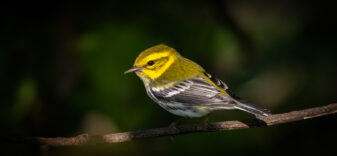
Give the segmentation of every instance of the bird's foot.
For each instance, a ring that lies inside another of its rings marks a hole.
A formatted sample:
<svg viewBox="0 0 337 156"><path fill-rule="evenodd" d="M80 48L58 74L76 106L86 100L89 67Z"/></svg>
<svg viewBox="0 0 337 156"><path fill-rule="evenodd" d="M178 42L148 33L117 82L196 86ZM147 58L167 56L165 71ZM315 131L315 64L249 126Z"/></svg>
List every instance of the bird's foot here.
<svg viewBox="0 0 337 156"><path fill-rule="evenodd" d="M176 126L179 122L185 119L186 118L180 118L176 120L171 123L168 127L171 129L178 130Z"/></svg>
<svg viewBox="0 0 337 156"><path fill-rule="evenodd" d="M210 114L207 114L204 119L203 122L206 126L207 125L209 124L209 118Z"/></svg>

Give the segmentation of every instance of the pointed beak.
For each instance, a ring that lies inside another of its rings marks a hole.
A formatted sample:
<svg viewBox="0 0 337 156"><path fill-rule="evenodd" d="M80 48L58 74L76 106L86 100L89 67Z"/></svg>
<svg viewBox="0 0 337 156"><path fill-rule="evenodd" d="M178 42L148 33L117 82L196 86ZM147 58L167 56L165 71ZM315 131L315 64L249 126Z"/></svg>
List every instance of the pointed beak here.
<svg viewBox="0 0 337 156"><path fill-rule="evenodd" d="M123 73L125 74L132 73L135 72L140 71L145 67L140 67L134 66L128 70Z"/></svg>

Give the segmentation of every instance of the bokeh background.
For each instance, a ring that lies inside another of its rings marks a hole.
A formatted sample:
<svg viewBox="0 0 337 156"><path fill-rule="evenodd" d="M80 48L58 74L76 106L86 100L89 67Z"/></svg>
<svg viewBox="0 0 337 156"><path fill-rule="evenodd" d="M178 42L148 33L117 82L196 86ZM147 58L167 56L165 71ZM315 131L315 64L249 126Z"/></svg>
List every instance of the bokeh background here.
<svg viewBox="0 0 337 156"><path fill-rule="evenodd" d="M251 102L268 108L277 113L329 104L337 101L337 72L336 15L337 7L330 0L316 1L269 1L265 0L223 1L219 0L181 2L183 1L99 1L59 2L43 1L14 1L0 5L1 28L0 59L0 79L1 85L0 104L0 131L4 134L53 137L60 136L73 136L83 133L102 134L167 126L179 117L170 114L161 108L147 97L143 84L135 75L123 75L124 71L131 67L136 56L143 50L151 46L162 43L175 47L182 55L197 62L214 75L226 82L237 95ZM337 115L331 115L314 119L270 127L209 133L201 133L134 141L120 144L73 147L49 148L47 155L147 155L151 154L170 155L198 155L203 154L232 155L329 155L335 149ZM16 144L1 141L0 155L42 155L40 148L32 145ZM237 120L252 118L254 116L238 111L219 111L210 115L210 121ZM199 123L204 119L192 119L183 123Z"/></svg>

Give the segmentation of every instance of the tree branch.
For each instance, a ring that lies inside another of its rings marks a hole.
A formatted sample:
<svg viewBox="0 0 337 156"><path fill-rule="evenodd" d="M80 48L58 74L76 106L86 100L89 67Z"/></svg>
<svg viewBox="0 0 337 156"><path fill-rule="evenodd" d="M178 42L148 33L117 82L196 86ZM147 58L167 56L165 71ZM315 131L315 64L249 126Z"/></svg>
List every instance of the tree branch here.
<svg viewBox="0 0 337 156"><path fill-rule="evenodd" d="M326 105L326 106L311 108L298 111L294 111L286 113L279 114L275 114L267 117L259 117L259 119L253 119L246 121L227 121L204 124L182 125L175 128L167 128L169 127L151 129L143 130L109 134L98 136L86 134L79 135L74 137L58 137L54 138L40 137L22 137L16 136L0 135L0 141L7 141L15 143L19 143L34 144L46 146L69 146L80 145L89 143L93 144L102 143L116 143L130 141L138 139L153 138L164 136L168 136L179 135L188 133L207 132L241 129L256 127L269 126L302 120L313 118L330 114L333 114L337 112L337 103Z"/></svg>

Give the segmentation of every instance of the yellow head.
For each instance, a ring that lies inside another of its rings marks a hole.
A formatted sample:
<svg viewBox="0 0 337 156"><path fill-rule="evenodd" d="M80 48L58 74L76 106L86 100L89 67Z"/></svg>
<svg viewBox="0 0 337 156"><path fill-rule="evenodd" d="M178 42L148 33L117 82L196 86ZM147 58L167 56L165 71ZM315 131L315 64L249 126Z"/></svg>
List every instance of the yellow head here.
<svg viewBox="0 0 337 156"><path fill-rule="evenodd" d="M145 79L149 79L153 80L161 76L175 61L181 57L179 53L174 49L163 44L161 44L149 48L141 52L135 61L133 67L125 72L125 74L127 73L136 72L136 74L144 80Z"/></svg>

